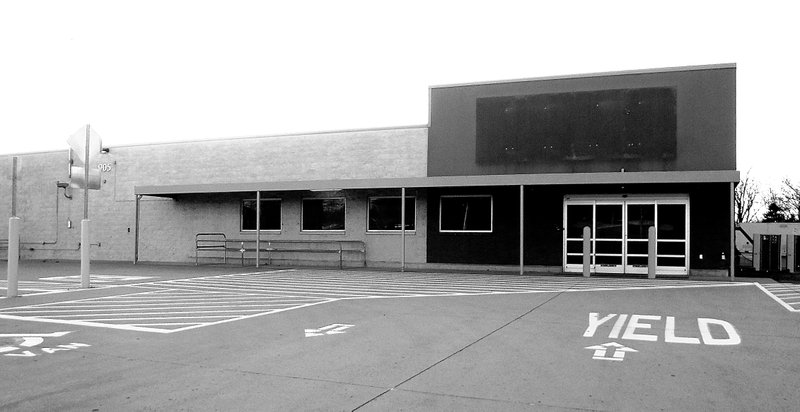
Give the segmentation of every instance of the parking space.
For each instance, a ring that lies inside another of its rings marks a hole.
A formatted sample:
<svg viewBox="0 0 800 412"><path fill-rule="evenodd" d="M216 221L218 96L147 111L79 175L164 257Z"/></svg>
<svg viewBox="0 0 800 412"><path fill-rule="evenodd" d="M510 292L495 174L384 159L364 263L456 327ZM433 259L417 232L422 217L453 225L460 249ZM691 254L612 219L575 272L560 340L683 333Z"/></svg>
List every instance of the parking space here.
<svg viewBox="0 0 800 412"><path fill-rule="evenodd" d="M455 274L362 272L298 270L273 270L267 271L143 282L148 277L93 275L94 282L108 287L125 285L140 290L123 294L14 307L0 309L0 318L122 329L161 333L170 333L281 312L344 299L369 299L411 297L590 291L628 289L719 287L742 285L738 283L696 282L681 280L663 280L656 282L642 279L584 278L571 277ZM43 280L63 281L62 277Z"/></svg>
<svg viewBox="0 0 800 412"><path fill-rule="evenodd" d="M267 270L255 272L191 276L159 276L114 288L97 289L70 300L71 293L57 295L58 301L37 302L38 297L24 298L0 310L0 377L9 384L0 397L0 405L9 410L69 409L128 410L156 409L227 410L233 409L308 410L620 410L792 410L800 401L796 391L800 362L794 354L800 341L800 316L765 293L766 289L786 299L778 286L739 282L462 274L305 270Z"/></svg>

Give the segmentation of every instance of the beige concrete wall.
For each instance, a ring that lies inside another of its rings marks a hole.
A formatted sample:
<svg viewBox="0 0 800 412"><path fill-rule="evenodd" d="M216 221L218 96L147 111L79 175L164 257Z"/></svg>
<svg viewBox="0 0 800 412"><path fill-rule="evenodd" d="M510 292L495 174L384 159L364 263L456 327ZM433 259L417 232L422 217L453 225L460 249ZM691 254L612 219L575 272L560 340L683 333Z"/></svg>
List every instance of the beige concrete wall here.
<svg viewBox="0 0 800 412"><path fill-rule="evenodd" d="M427 174L427 129L422 127L191 142L110 148L110 153L97 155L90 167L105 164L109 170L101 172L102 189L90 191L90 219L92 223L92 258L100 260L134 260L135 206L134 185L144 185L370 178L421 177ZM68 181L68 157L66 147L63 151L19 155L18 214L22 219L23 259L79 259L80 223L83 216L83 190L67 189L72 198L65 198L65 189L57 189L56 181ZM140 261L194 262L194 233L205 231L225 232L232 238L250 236L238 230L241 197L254 198L254 194L230 195L191 195L174 199L146 197L141 200ZM262 196L283 198L283 229L280 234L265 234L265 238L300 239L347 239L367 241L367 259L372 262L399 261L399 235L366 233L366 200L372 191L347 191L347 231L334 234L313 234L300 232L300 206L302 197L325 195L317 192L289 192ZM7 238L7 222L10 215L11 156L1 156L0 161L0 238ZM424 195L417 198L417 232L408 235L407 249L409 262L425 262L425 212Z"/></svg>
<svg viewBox="0 0 800 412"><path fill-rule="evenodd" d="M112 150L107 156L117 162L119 182L125 196L133 195L133 185L157 185L281 181L407 177L423 177L427 175L427 128L406 128L381 130L239 139L126 147Z"/></svg>
<svg viewBox="0 0 800 412"><path fill-rule="evenodd" d="M278 240L357 240L365 242L367 265L396 266L400 260L401 248L399 233L376 233L367 231L367 200L371 196L399 195L399 191L389 192L382 190L315 192L304 191L300 192L262 193L264 199L281 199L282 227L280 231L261 231L261 241ZM255 231L240 231L240 217L239 212L241 199L254 199L254 194L235 195L190 196L164 201L143 201L141 207L140 261L194 262L194 235L199 232L223 232L228 239L255 240ZM344 197L346 202L345 231L311 232L303 231L301 227L302 198L333 198ZM409 263L424 263L426 259L426 202L424 193L409 191L409 196L416 195L417 220L415 232L406 232L406 258ZM325 260L329 262L336 258L329 256L304 256L310 260ZM235 253L229 253L229 257L240 257ZM217 256L213 253L200 256Z"/></svg>
<svg viewBox="0 0 800 412"><path fill-rule="evenodd" d="M63 152L55 152L19 155L17 215L21 218L21 255L23 259L79 259L80 223L83 217L83 190L57 188L56 182L68 182L68 155L65 149ZM100 190L91 190L89 196L89 217L92 222L92 258L108 260L125 260L132 257L131 252L133 243L134 205L133 199L120 196L115 180L115 175L114 171L101 174L102 184ZM5 156L0 159L0 193L4 194L0 199L0 215L6 223L10 214L11 170L11 156ZM7 223L0 230L0 238L7 238Z"/></svg>

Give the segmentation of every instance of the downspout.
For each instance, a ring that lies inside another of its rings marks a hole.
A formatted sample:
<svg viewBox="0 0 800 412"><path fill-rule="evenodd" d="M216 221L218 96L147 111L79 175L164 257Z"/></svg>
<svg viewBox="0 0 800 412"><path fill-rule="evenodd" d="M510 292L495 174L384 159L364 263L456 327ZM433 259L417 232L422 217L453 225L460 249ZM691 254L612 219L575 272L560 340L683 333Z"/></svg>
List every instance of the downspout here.
<svg viewBox="0 0 800 412"><path fill-rule="evenodd" d="M137 263L139 259L139 243L140 221L140 201L143 195L136 195L135 206L135 230L134 251L134 255L133 264Z"/></svg>
<svg viewBox="0 0 800 412"><path fill-rule="evenodd" d="M30 242L21 242L21 244L26 245L53 245L58 243L59 239L59 189L63 187L65 188L65 195L68 199L72 197L66 194L66 185L64 185L60 182L56 182L55 205L55 240L51 241L46 240L39 242L40 241ZM48 250L62 250L60 249L45 249ZM72 250L70 249L62 249L65 250Z"/></svg>

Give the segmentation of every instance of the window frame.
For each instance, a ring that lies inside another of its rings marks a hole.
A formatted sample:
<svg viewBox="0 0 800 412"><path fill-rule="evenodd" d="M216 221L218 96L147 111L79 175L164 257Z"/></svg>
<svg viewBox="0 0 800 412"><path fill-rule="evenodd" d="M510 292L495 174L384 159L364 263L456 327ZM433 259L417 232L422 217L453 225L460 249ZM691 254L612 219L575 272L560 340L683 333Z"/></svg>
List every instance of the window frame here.
<svg viewBox="0 0 800 412"><path fill-rule="evenodd" d="M493 195L489 194L471 194L469 195L443 195L439 196L439 205L438 228L440 233L493 233L494 225L494 202ZM462 230L442 229L442 200L445 198L489 198L490 202L490 228L487 230Z"/></svg>
<svg viewBox="0 0 800 412"><path fill-rule="evenodd" d="M402 232L402 229L370 229L370 204L373 199L398 199L398 201L402 201L402 196L381 195L383 196L370 196L367 198L366 217L366 228L367 233L398 233ZM406 233L416 233L417 211L417 207L416 196L405 196L406 201L410 199L413 201L413 219L414 229L405 229ZM405 224L409 224L407 220Z"/></svg>
<svg viewBox="0 0 800 412"><path fill-rule="evenodd" d="M283 222L282 214L283 212L283 205L282 198L261 198L261 203L265 202L276 201L279 203L279 229L261 229L260 232L265 232L278 233L282 232ZM240 211L239 216L240 220L239 231L242 232L253 233L257 231L257 228L249 229L244 229L244 202L249 201L256 202L256 198L242 198L239 203L240 207Z"/></svg>
<svg viewBox="0 0 800 412"><path fill-rule="evenodd" d="M333 197L309 197L301 198L300 223L300 233L343 233L346 231L347 211L347 200L345 196L335 196ZM305 229L305 200L342 200L344 204L343 229Z"/></svg>

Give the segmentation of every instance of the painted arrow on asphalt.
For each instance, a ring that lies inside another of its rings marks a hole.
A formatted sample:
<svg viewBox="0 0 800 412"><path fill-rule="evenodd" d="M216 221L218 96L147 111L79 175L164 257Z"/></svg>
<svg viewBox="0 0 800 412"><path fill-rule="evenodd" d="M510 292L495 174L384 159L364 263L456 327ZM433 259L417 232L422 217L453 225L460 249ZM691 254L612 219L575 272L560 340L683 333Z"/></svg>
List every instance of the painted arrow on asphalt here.
<svg viewBox="0 0 800 412"><path fill-rule="evenodd" d="M5 337L9 337L16 338L16 345L23 347L31 347L39 345L44 341L43 337L60 337L70 333L70 331L65 332L43 333L34 333L0 334L0 338ZM0 348L0 353L8 352L17 350L19 348L15 346L4 346Z"/></svg>
<svg viewBox="0 0 800 412"><path fill-rule="evenodd" d="M355 325L341 324L332 324L316 329L305 329L305 336L308 337L328 335L346 333L343 331Z"/></svg>
<svg viewBox="0 0 800 412"><path fill-rule="evenodd" d="M585 347L585 349L590 349L595 351L592 359L600 360L623 361L626 353L629 352L638 352L638 351L615 342L610 342L600 345L596 345ZM607 357L606 354L609 349L614 349L613 357Z"/></svg>

